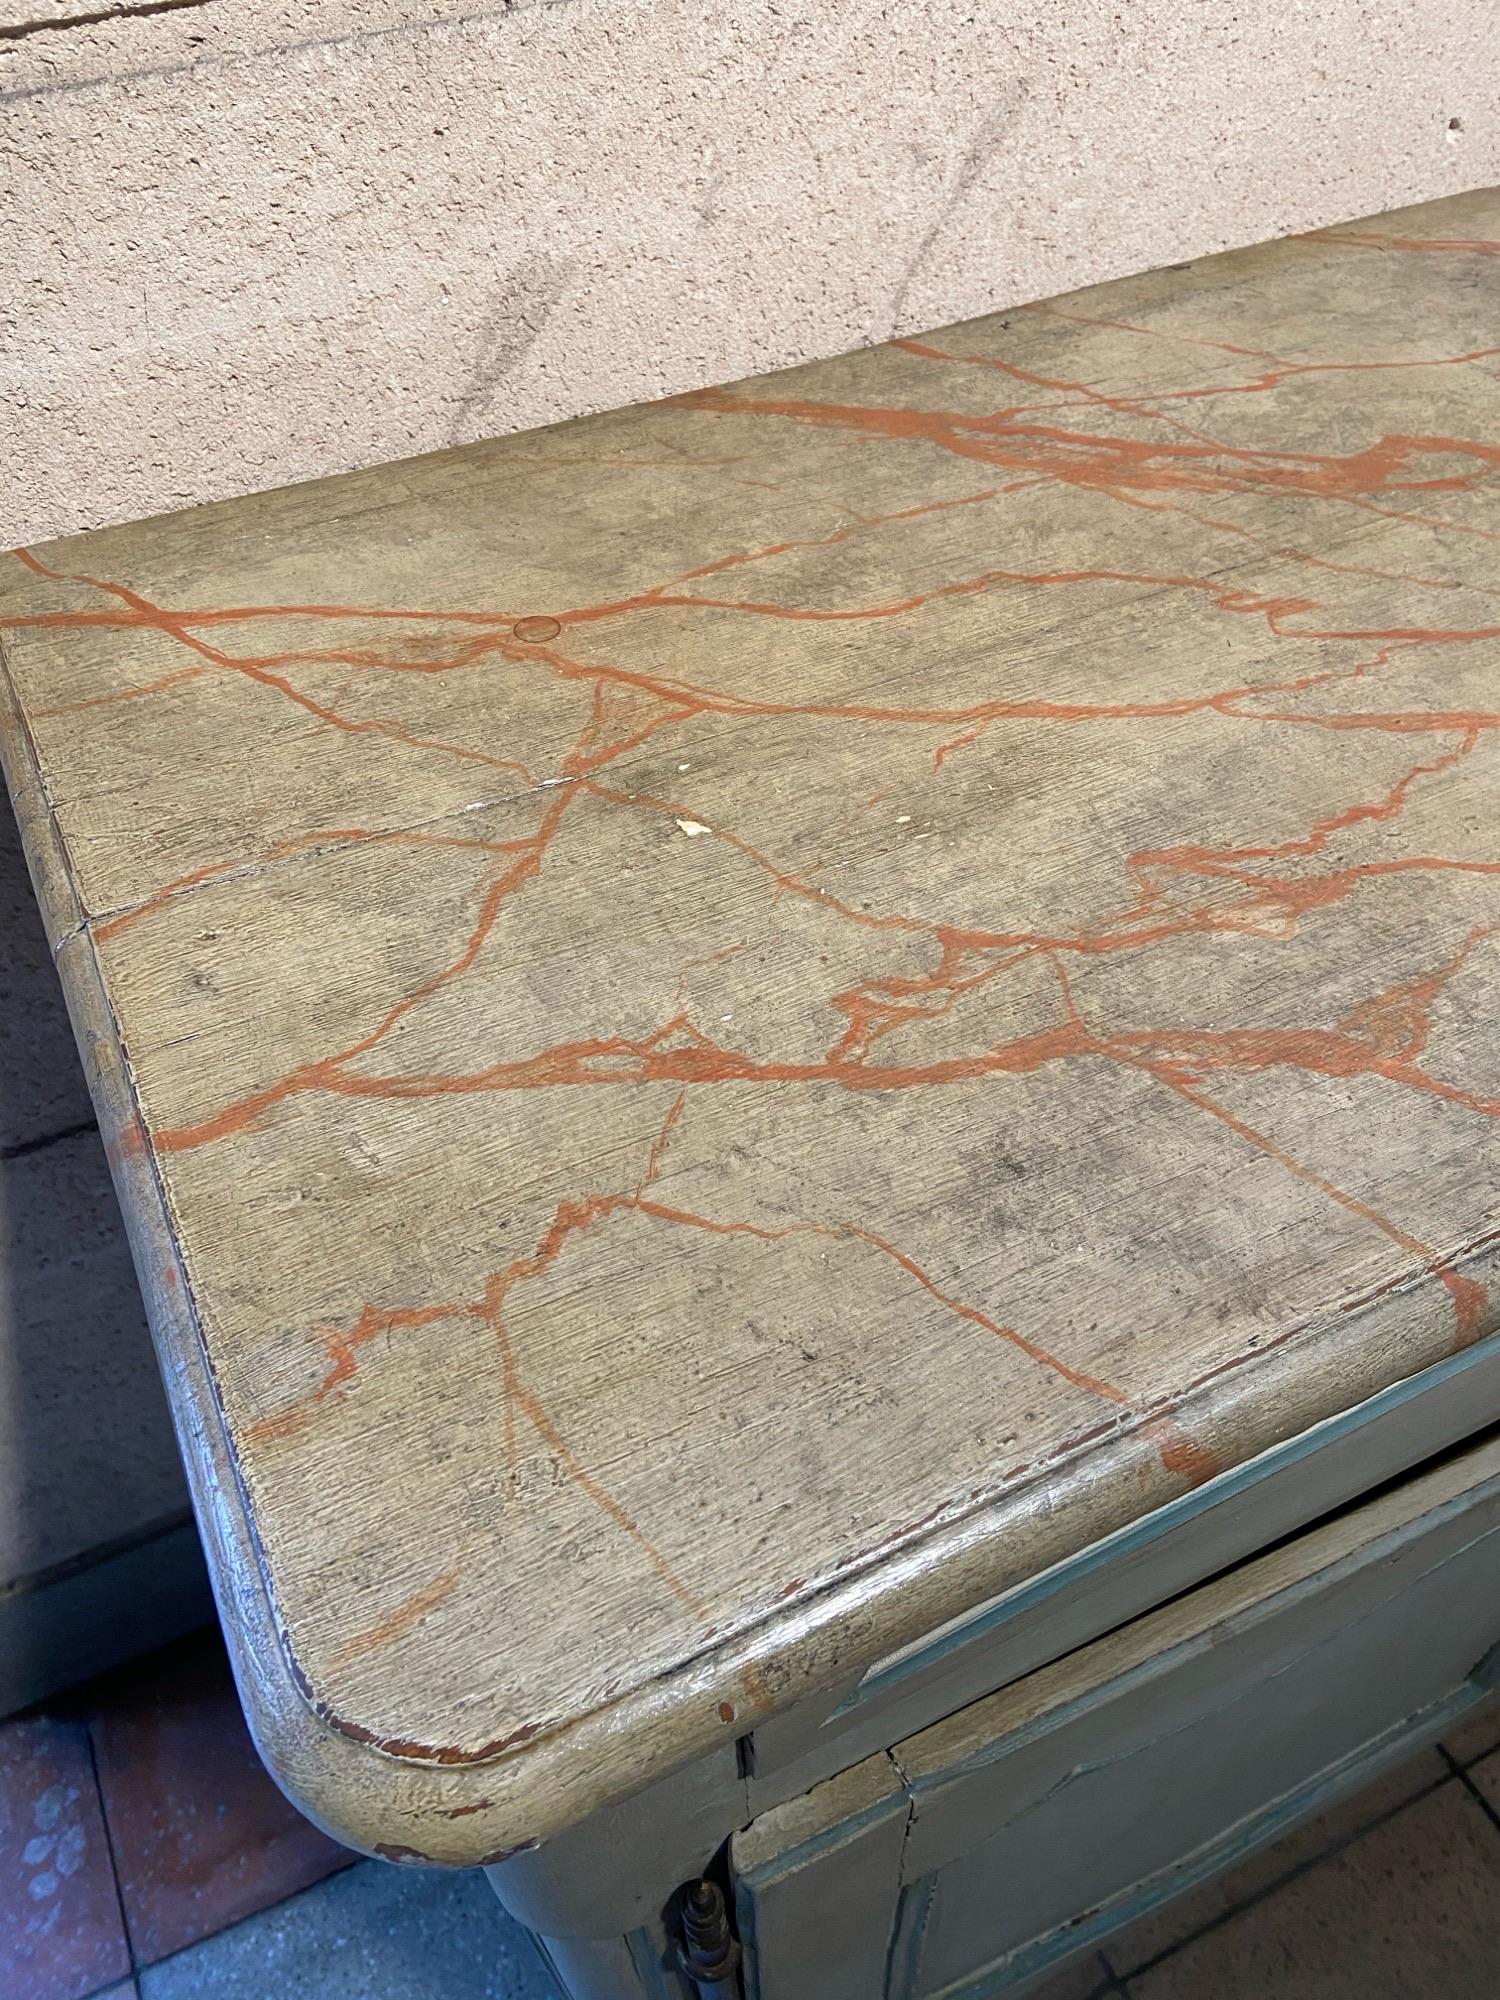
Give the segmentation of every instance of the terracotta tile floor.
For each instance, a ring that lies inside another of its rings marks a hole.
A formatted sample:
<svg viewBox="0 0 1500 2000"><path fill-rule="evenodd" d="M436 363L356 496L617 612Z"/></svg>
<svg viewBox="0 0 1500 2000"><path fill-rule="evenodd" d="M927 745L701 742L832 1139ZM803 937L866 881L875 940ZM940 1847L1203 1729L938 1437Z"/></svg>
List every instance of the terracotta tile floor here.
<svg viewBox="0 0 1500 2000"><path fill-rule="evenodd" d="M557 2000L549 1974L478 1876L398 1870L357 1859L305 1824L264 1776L245 1733L217 1636L202 1634L165 1649L39 1713L0 1724L0 2000ZM1500 1703L1356 1796L1126 1932L1027 1995L1031 2000L1496 2000L1500 1993Z"/></svg>
<svg viewBox="0 0 1500 2000"><path fill-rule="evenodd" d="M12 1723L0 1731L0 1989L6 1995L58 1996L58 2000L95 1991L129 1973L131 1960L121 1922L86 1728L42 1716Z"/></svg>
<svg viewBox="0 0 1500 2000"><path fill-rule="evenodd" d="M108 1678L90 1704L88 1720L125 1924L136 1963L153 1964L321 1880L355 1858L291 1809L267 1777L248 1737L217 1634L201 1634Z"/></svg>

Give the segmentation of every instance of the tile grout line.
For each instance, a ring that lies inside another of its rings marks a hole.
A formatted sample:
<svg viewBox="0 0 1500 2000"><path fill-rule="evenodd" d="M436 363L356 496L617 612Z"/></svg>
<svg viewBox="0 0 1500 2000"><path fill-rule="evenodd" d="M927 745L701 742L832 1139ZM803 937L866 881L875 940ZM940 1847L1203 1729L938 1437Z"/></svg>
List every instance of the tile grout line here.
<svg viewBox="0 0 1500 2000"><path fill-rule="evenodd" d="M1097 1955L1108 1976L1106 1981L1089 2000L1102 2000L1102 1996L1114 1996L1114 2000L1129 2000L1128 1990L1124 1976L1116 1968L1105 1947L1098 1947Z"/></svg>
<svg viewBox="0 0 1500 2000"><path fill-rule="evenodd" d="M1439 1753L1449 1765L1452 1773L1492 1824L1496 1831L1500 1833L1500 1812L1486 1795L1470 1778L1470 1766L1461 1766L1444 1745L1438 1744ZM1486 1752L1473 1762L1478 1762L1491 1753Z"/></svg>
<svg viewBox="0 0 1500 2000"><path fill-rule="evenodd" d="M1341 1853L1369 1833L1464 1775L1443 1750L1442 1754L1449 1765L1447 1773L1393 1807L1356 1827L1352 1832L1272 1880L1125 1974L1117 1971L1105 1948L1100 1954L1128 1996L1129 1984L1189 1946L1260 1904L1329 1859ZM1489 1815L1500 1827L1500 1820L1491 1810Z"/></svg>
<svg viewBox="0 0 1500 2000"><path fill-rule="evenodd" d="M328 1883L349 1872L349 1868L368 1861L369 1857L356 1850L350 1850L353 1858L350 1863L338 1866L325 1876L242 1915L218 1929L192 1939L160 1957L149 1961L136 1961L132 1950L132 1976L138 1980L141 1974L155 1971L250 1924L268 1911L281 1908L324 1889ZM97 2000L97 1996L85 1996L85 2000Z"/></svg>
<svg viewBox="0 0 1500 2000"><path fill-rule="evenodd" d="M87 1750L90 1771L93 1778L100 1821L103 1831L113 1890L123 1939L126 1945L129 1970L126 1976L134 1986L139 1968L133 1940L123 1898L118 1859L108 1809L100 1776L92 1722L87 1720L82 1723ZM107 1991L109 1986L118 1983L112 1981L96 1991Z"/></svg>
<svg viewBox="0 0 1500 2000"><path fill-rule="evenodd" d="M99 1131L97 1119L90 1117L65 1128L30 1139L16 1142L0 1148L0 1164L6 1164L86 1133Z"/></svg>

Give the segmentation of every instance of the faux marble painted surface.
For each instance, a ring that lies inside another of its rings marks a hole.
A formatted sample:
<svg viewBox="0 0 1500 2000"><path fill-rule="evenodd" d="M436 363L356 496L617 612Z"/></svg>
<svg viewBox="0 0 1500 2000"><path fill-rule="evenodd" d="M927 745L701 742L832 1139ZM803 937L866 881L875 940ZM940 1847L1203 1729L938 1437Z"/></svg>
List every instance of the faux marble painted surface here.
<svg viewBox="0 0 1500 2000"><path fill-rule="evenodd" d="M468 1860L555 1827L1229 1465L1491 1330L1486 1258L1497 1229L1500 937L1500 194L1483 193L1114 285L774 377L18 553L3 565L7 768L101 1100L167 1371L199 1369L223 1449L190 1439L204 1515L234 1516L218 1550L226 1603L261 1601L284 1695L275 1725L343 1740L320 1812L350 1838Z"/></svg>

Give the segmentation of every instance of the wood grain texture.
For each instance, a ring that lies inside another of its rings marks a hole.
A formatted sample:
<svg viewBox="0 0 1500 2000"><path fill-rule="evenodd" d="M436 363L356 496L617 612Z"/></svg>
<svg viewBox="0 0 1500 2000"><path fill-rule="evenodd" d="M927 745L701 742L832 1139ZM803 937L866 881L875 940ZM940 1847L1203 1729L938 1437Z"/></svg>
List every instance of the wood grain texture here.
<svg viewBox="0 0 1500 2000"><path fill-rule="evenodd" d="M357 1843L469 1861L552 1831L1219 1471L1488 1331L1496 1208L1500 447L1500 195L1482 193L1124 283L755 382L18 553L4 562L5 764L80 1029L267 1754L315 1813Z"/></svg>

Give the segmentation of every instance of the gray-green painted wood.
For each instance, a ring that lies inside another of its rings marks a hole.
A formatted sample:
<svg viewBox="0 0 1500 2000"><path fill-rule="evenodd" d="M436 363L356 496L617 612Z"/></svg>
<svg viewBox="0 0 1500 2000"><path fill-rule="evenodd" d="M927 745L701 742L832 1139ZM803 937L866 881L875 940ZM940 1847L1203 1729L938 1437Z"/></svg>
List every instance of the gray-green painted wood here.
<svg viewBox="0 0 1500 2000"><path fill-rule="evenodd" d="M1478 1698L1500 1637L1500 1443L1491 1442L1418 1478L875 1756L836 1784L900 1787L887 1816L901 1830L899 1912L887 1969L860 2000L976 2000L1029 1983L1038 1971L1326 1803ZM810 2000L841 1975L828 1911L849 1885L823 1857L849 1853L861 1828L808 1820L819 1793L779 1806L736 1842L743 1924L754 1943L758 2000ZM853 1895L885 1943L890 1869L882 1861ZM795 1881L795 1898L772 1894Z"/></svg>
<svg viewBox="0 0 1500 2000"><path fill-rule="evenodd" d="M911 1802L898 1768L888 1757L876 1757L814 1789L810 1794L736 1837L731 1847L739 1928L744 1945L746 2000L781 2000L783 1996L817 1993L819 2000L869 2000L883 1990Z"/></svg>
<svg viewBox="0 0 1500 2000"><path fill-rule="evenodd" d="M883 1674L879 1669L769 1720L754 1732L750 1799L758 1812L1113 1629L1446 1449L1500 1416L1500 1337L1493 1337L1260 1455L996 1599Z"/></svg>

